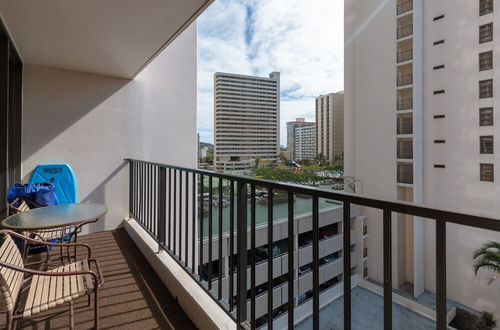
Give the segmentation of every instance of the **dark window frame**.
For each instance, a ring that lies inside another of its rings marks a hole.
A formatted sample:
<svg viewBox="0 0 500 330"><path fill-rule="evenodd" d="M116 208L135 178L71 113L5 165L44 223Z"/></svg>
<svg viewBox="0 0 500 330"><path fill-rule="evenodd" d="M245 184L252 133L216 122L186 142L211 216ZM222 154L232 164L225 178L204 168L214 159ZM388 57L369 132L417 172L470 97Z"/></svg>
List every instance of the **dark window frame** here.
<svg viewBox="0 0 500 330"><path fill-rule="evenodd" d="M493 83L493 79L485 79L487 80L483 80L479 81L479 98L481 99L488 98L492 98L493 96L493 87L494 87Z"/></svg>
<svg viewBox="0 0 500 330"><path fill-rule="evenodd" d="M479 15L481 16L492 13L494 9L493 0L480 0L479 3Z"/></svg>
<svg viewBox="0 0 500 330"><path fill-rule="evenodd" d="M493 22L489 22L491 23L482 24L484 25L479 26L479 42L480 44L493 41Z"/></svg>
<svg viewBox="0 0 500 330"><path fill-rule="evenodd" d="M494 164L490 163L480 163L480 181L487 182L494 182Z"/></svg>
<svg viewBox="0 0 500 330"><path fill-rule="evenodd" d="M479 111L479 125L482 126L493 126L494 121L493 114L493 107L486 107L484 108L480 108Z"/></svg>
<svg viewBox="0 0 500 330"><path fill-rule="evenodd" d="M492 135L482 135L484 136L480 136L480 154L494 154L494 136Z"/></svg>
<svg viewBox="0 0 500 330"><path fill-rule="evenodd" d="M490 50L490 51L483 52L479 54L479 71L484 71L493 69L493 51Z"/></svg>

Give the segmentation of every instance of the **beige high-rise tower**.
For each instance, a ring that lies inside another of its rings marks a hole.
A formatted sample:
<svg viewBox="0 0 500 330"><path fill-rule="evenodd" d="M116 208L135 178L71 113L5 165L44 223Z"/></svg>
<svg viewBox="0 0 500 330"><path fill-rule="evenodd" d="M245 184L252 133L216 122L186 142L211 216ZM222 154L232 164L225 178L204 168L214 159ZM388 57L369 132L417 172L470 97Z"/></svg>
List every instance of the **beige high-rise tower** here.
<svg viewBox="0 0 500 330"><path fill-rule="evenodd" d="M494 172L500 160L494 139L500 131L494 119L499 103L500 90L495 67L500 61L500 9L493 6L499 1L487 0L442 0L438 1L408 0L345 0L345 174L359 182L363 195L386 199L422 203L431 207L456 210L497 217L499 212L500 182ZM448 277L446 297L479 310L485 309L500 315L500 296L497 290L487 286L488 274L480 272L476 275L473 270L473 251L489 240L500 241L500 237L496 234L462 226L447 225L447 236L457 238L447 240L447 273L454 275ZM392 218L393 232L393 287L410 283L416 298L426 291L435 292L436 264L434 254L436 241L434 220L415 218L394 213ZM363 210L368 226L366 243L370 256L365 262L369 279L381 281L383 277L381 245L382 235L382 214L367 208Z"/></svg>
<svg viewBox="0 0 500 330"><path fill-rule="evenodd" d="M253 167L257 158L261 164L271 163L277 160L280 151L279 140L280 80L280 72L272 72L268 78L225 73L214 73L214 103L215 107L214 118L215 137L214 142L214 167L216 171L233 172L244 171Z"/></svg>
<svg viewBox="0 0 500 330"><path fill-rule="evenodd" d="M316 155L322 155L328 162L333 163L338 156L344 151L344 93L342 92L332 93L320 96L316 98Z"/></svg>

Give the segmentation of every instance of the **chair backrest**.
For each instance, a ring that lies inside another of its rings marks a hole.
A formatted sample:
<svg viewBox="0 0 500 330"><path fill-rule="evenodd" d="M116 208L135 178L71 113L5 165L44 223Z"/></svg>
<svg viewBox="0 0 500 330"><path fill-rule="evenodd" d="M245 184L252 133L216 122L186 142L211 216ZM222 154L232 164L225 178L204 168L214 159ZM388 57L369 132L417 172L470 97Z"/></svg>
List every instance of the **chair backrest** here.
<svg viewBox="0 0 500 330"><path fill-rule="evenodd" d="M1 292L0 297L0 305L8 311L12 311L15 307L16 302L22 285L24 274L21 272L6 267L0 266L0 288ZM2 244L0 247L0 261L20 268L24 268L24 265L21 254L16 244L10 235L3 233L0 237Z"/></svg>
<svg viewBox="0 0 500 330"><path fill-rule="evenodd" d="M15 213L18 213L25 212L31 209L30 204L25 200L21 198L18 198L12 202L9 206L11 210ZM17 206L15 205L18 204Z"/></svg>

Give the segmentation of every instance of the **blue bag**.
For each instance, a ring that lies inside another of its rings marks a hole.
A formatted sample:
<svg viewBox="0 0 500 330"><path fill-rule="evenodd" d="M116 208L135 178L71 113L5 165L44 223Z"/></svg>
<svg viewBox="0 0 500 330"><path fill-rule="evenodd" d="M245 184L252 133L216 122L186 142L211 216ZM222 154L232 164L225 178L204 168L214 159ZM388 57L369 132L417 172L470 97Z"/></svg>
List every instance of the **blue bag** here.
<svg viewBox="0 0 500 330"><path fill-rule="evenodd" d="M54 184L50 183L46 183L24 184L17 182L12 185L8 188L7 195L7 199L8 203L12 203L16 198L20 198L35 202L41 206L57 205L58 201L55 192L55 188Z"/></svg>

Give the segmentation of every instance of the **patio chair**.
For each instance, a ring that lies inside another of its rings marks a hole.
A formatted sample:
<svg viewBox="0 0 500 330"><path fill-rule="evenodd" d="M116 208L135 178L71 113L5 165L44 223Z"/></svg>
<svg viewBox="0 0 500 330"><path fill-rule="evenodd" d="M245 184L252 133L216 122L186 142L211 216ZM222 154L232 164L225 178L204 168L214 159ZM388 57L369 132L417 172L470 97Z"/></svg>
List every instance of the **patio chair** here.
<svg viewBox="0 0 500 330"><path fill-rule="evenodd" d="M10 330L14 327L17 320L25 318L30 318L37 314L66 303L70 305L70 328L74 330L74 318L73 301L78 298L88 296L90 305L90 296L94 294L94 313L95 329L99 328L99 290L104 281L97 259L91 259L91 251L88 245L76 243L51 243L38 241L8 230L0 230L0 238L2 242L0 249L0 305L6 310L6 329ZM88 259L81 260L47 271L36 270L25 268L22 256L12 237L39 244L50 246L59 246L63 244L69 244L73 246L85 246L88 251ZM95 264L96 271L91 270L90 264Z"/></svg>
<svg viewBox="0 0 500 330"><path fill-rule="evenodd" d="M67 226L65 227L33 231L25 231L21 233L25 236L31 238L44 241L59 241L63 242L67 236L69 241L77 242L77 235L81 230L81 226ZM32 201L25 199L21 198L17 198L9 204L10 211L14 214L28 211L34 208L44 207ZM34 250L38 248L38 244L27 244L24 248L23 254L23 258L26 258L30 250ZM61 247L61 259L63 255Z"/></svg>

